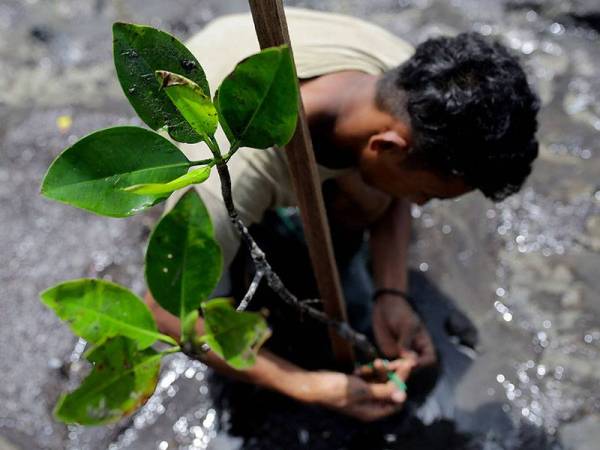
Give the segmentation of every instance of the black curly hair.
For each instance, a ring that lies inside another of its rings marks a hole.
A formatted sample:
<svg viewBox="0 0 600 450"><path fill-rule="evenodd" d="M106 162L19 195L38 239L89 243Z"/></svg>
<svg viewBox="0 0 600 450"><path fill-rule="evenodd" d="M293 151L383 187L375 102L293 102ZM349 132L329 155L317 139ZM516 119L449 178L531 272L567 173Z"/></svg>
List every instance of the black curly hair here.
<svg viewBox="0 0 600 450"><path fill-rule="evenodd" d="M532 162L538 155L538 143L535 136L537 128L538 98L529 85L525 74L517 59L500 43L488 40L478 33L464 33L454 37L443 37L428 40L417 47L414 55L405 63L383 74L377 85L376 102L379 108L399 118L408 118L413 131L415 155L425 163L445 175L461 175L467 184L482 191L489 198L497 202L518 191L531 171Z"/></svg>

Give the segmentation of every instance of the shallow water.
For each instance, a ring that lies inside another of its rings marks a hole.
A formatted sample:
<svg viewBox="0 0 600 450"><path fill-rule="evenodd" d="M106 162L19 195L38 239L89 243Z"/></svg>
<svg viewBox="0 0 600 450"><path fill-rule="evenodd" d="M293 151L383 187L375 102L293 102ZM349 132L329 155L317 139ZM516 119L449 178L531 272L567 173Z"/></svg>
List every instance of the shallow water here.
<svg viewBox="0 0 600 450"><path fill-rule="evenodd" d="M457 201L438 202L413 210L417 230L410 255L413 268L423 276L414 278L427 306L428 284L468 315L480 331L476 358L444 363L457 366L452 384L437 387L451 403L440 409L463 430L475 433L479 449L593 449L600 435L599 351L600 347L599 285L600 251L600 151L596 138L600 127L600 44L589 14L600 10L595 1L385 0L362 2L357 0L321 1L288 1L286 3L365 16L414 43L434 35L472 29L500 37L521 56L544 102L540 128L541 155L531 178L523 192L496 206L475 193ZM122 220L101 218L45 200L38 195L39 183L51 159L63 148L94 129L121 123L137 123L117 84L111 62L110 22L119 19L153 24L187 38L217 14L244 10L244 1L177 1L177 9L155 0L36 1L0 0L0 158L0 221L3 231L0 247L5 263L0 269L0 374L0 448L47 449L170 449L237 448L239 442L219 432L218 415L209 398L205 367L174 355L165 367L157 393L139 414L116 426L88 429L58 425L51 419L51 408L59 392L72 386L86 369L80 358L83 346L38 302L37 293L60 280L93 275L115 280L141 294L144 288L141 267L144 241L157 212ZM298 432L299 445L307 437Z"/></svg>

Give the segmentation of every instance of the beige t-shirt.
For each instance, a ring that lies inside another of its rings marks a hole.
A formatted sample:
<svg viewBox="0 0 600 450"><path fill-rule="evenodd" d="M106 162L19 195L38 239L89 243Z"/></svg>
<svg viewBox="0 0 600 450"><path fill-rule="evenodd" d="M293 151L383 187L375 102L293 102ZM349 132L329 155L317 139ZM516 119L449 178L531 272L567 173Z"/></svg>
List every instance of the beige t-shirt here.
<svg viewBox="0 0 600 450"><path fill-rule="evenodd" d="M405 62L413 54L413 47L381 28L356 18L342 15L295 8L285 8L286 16L299 79L309 78L343 70L357 70L376 75ZM296 201L287 167L287 158L284 150L273 148L265 150L240 148L228 164L231 175L233 199L242 219L248 226L261 221L266 210L277 207L296 206ZM251 17L248 13L222 17L210 23L186 44L196 57L205 71L212 93L241 60L260 50ZM213 222L216 237L223 250L224 267L228 268L238 249L240 240L239 235L229 220L222 200L217 170L213 171L206 183L194 186L205 203ZM182 144L181 149L189 159L196 160L212 157L204 143L194 144ZM322 182L345 171L337 171L318 166ZM228 141L220 128L215 135L223 153L229 149ZM171 208L184 192L179 191L171 196L167 203L167 209Z"/></svg>

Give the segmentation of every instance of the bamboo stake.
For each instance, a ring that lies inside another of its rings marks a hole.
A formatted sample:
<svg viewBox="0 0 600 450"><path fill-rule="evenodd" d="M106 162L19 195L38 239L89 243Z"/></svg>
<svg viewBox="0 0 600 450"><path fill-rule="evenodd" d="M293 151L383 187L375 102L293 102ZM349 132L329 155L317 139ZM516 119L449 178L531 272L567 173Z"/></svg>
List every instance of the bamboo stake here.
<svg viewBox="0 0 600 450"><path fill-rule="evenodd" d="M299 112L298 123L294 137L286 147L293 187L299 204L304 230L315 276L325 312L330 318L347 322L347 318L344 299L332 245L329 226L327 218L311 139L302 102L299 102ZM260 46L264 48L288 44L291 48L286 19L281 0L249 0L251 10ZM348 369L354 362L353 347L330 328L330 337L333 351L338 363Z"/></svg>

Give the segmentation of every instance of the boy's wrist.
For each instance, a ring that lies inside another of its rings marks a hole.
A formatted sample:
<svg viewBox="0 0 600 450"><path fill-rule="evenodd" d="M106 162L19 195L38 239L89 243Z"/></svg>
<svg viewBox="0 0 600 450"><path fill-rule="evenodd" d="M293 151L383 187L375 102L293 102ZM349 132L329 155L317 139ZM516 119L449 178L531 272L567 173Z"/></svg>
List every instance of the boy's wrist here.
<svg viewBox="0 0 600 450"><path fill-rule="evenodd" d="M410 301L411 299L405 290L398 289L394 288L377 288L373 294L372 298L373 302L376 302L378 298L385 296L391 296L403 298L405 300Z"/></svg>
<svg viewBox="0 0 600 450"><path fill-rule="evenodd" d="M289 374L288 372L285 377L281 379L281 385L276 390L285 395L301 403L315 403L318 397L316 390L318 383L314 374L316 373L303 370Z"/></svg>

